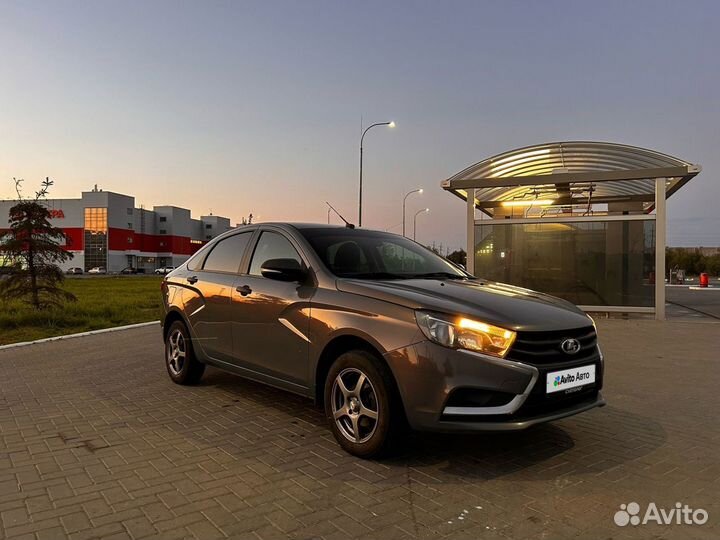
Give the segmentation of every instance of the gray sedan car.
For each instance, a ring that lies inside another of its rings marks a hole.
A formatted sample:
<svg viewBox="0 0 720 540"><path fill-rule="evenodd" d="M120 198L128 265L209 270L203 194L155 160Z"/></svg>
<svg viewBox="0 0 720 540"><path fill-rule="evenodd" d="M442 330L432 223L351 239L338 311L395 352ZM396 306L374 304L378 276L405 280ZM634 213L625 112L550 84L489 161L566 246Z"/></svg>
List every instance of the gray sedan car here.
<svg viewBox="0 0 720 540"><path fill-rule="evenodd" d="M602 406L603 359L592 320L574 305L542 293L476 278L424 247L401 236L371 230L322 225L269 223L239 227L213 240L163 280L165 360L170 379L180 384L198 383L206 364L314 399L323 406L334 437L346 451L362 457L375 457L391 449L407 427L419 430L440 431L516 430Z"/></svg>

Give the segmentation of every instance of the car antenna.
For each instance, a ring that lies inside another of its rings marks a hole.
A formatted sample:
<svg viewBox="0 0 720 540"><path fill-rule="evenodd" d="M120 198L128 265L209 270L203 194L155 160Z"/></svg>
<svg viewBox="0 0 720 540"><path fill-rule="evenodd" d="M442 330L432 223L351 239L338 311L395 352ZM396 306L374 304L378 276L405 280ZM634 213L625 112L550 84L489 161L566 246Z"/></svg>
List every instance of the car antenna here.
<svg viewBox="0 0 720 540"><path fill-rule="evenodd" d="M331 209L339 216L342 221L344 221L347 228L354 229L355 225L347 221L330 203L326 201L326 203L329 207Z"/></svg>

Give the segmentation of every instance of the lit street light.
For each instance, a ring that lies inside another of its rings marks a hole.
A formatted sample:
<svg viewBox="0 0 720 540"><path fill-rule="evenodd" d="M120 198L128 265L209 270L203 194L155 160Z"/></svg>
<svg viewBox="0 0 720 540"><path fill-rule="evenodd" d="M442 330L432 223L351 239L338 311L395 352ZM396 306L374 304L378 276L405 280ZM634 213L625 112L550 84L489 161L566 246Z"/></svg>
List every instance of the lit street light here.
<svg viewBox="0 0 720 540"><path fill-rule="evenodd" d="M406 234L405 232L406 212L406 200L409 195L416 193L422 194L424 189L420 188L411 191L407 193L404 197L403 201L402 214L402 234L405 238Z"/></svg>
<svg viewBox="0 0 720 540"><path fill-rule="evenodd" d="M429 212L429 208L424 208L426 209L422 209L415 213L414 217L413 228L413 240L416 240L416 228L417 216L422 213L427 213Z"/></svg>
<svg viewBox="0 0 720 540"><path fill-rule="evenodd" d="M371 125L363 131L360 141L360 156L359 179L359 198L358 221L358 227L362 227L362 198L363 176L363 142L365 134L372 128L378 126L387 126L392 128L396 125L394 121L385 122L375 123Z"/></svg>

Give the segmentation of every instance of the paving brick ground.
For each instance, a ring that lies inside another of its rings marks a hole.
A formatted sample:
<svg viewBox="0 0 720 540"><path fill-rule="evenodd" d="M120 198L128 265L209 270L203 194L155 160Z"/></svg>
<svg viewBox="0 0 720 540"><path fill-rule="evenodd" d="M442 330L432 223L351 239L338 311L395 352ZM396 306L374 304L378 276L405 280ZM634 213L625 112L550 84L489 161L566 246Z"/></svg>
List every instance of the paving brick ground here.
<svg viewBox="0 0 720 540"><path fill-rule="evenodd" d="M609 320L600 322L601 341L607 356L606 393L608 407L521 433L472 436L412 436L406 454L384 462L361 461L341 452L331 437L319 411L302 399L210 369L202 385L190 388L173 385L165 374L158 328L147 328L0 351L0 539L175 538L389 538L716 538L720 533L720 324ZM634 501L671 508L677 500L710 512L705 526L616 526L612 519L620 504Z"/></svg>

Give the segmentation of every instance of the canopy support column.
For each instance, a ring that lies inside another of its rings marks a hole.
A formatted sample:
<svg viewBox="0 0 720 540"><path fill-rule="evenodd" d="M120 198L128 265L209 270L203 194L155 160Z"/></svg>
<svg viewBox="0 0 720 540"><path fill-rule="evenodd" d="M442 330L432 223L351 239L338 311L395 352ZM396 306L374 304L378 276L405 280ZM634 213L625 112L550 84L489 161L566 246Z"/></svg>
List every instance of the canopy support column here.
<svg viewBox="0 0 720 540"><path fill-rule="evenodd" d="M466 190L467 194L467 218L466 230L467 232L466 269L470 274L474 275L475 251L474 247L475 243L475 188L469 188Z"/></svg>
<svg viewBox="0 0 720 540"><path fill-rule="evenodd" d="M655 183L655 209L656 215L655 226L656 232L655 251L655 320L665 320L665 285L666 229L666 178L656 178Z"/></svg>

